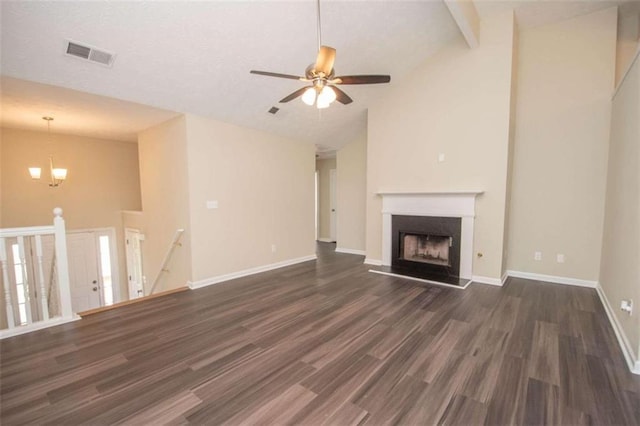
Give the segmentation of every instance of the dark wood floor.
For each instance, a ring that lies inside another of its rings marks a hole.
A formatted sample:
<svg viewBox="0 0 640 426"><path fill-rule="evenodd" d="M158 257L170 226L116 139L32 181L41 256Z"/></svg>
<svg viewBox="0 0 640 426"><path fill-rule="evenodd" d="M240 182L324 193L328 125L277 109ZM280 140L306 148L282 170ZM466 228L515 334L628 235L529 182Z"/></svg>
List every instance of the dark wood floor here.
<svg viewBox="0 0 640 426"><path fill-rule="evenodd" d="M640 377L629 374L595 290L512 279L502 288L472 283L466 291L428 285L367 272L361 257L332 253L333 245L321 244L318 260L194 291L183 292L101 313L70 324L1 341L1 424L280 424L459 424L626 424L640 424Z"/></svg>

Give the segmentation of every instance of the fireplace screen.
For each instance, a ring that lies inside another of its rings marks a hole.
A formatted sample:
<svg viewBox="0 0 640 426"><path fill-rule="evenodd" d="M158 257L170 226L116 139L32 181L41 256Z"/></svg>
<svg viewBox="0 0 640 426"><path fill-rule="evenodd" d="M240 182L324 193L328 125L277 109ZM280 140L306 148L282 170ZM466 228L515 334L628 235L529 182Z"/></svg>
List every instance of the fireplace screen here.
<svg viewBox="0 0 640 426"><path fill-rule="evenodd" d="M451 266L449 252L452 245L452 237L447 236L404 233L401 237L401 251L400 258L409 261L426 263L436 265Z"/></svg>

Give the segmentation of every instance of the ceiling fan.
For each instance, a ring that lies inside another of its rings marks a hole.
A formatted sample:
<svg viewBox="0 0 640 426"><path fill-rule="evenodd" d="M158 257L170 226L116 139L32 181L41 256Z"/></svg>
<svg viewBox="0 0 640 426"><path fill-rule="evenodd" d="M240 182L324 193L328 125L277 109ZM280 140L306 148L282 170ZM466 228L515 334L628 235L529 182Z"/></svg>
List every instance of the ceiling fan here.
<svg viewBox="0 0 640 426"><path fill-rule="evenodd" d="M286 103L301 96L304 103L311 106L315 104L318 109L326 108L335 100L345 105L354 102L346 93L337 87L337 85L368 84L390 83L390 75L357 75L335 76L334 64L336 53L334 48L322 45L321 38L320 0L317 0L317 14L318 54L315 63L308 66L305 71L304 77L286 74L263 71L251 70L249 73L273 77L297 80L311 84L301 88L281 99L279 103Z"/></svg>

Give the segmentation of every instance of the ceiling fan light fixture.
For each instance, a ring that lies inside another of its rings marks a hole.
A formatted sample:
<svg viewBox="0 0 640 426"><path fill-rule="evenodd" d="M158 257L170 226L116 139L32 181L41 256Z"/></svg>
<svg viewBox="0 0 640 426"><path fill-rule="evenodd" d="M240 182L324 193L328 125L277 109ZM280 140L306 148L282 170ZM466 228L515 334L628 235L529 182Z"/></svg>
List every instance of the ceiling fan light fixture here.
<svg viewBox="0 0 640 426"><path fill-rule="evenodd" d="M329 107L330 105L330 103L325 100L324 100L319 97L316 103L316 107L319 109L324 109Z"/></svg>
<svg viewBox="0 0 640 426"><path fill-rule="evenodd" d="M318 96L318 103L326 104L330 104L336 100L336 94L334 90L330 87L328 86L324 86Z"/></svg>
<svg viewBox="0 0 640 426"><path fill-rule="evenodd" d="M316 91L315 87L309 87L304 93L302 96L302 101L306 104L310 106L314 105L316 101Z"/></svg>

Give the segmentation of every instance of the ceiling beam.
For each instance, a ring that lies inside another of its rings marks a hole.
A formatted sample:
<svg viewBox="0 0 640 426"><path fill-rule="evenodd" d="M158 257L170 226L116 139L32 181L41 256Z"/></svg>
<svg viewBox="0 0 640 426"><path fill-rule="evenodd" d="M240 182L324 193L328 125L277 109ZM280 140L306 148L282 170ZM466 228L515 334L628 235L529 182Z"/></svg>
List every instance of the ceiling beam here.
<svg viewBox="0 0 640 426"><path fill-rule="evenodd" d="M471 0L444 0L444 2L448 8L453 18L470 48L476 48L479 44L479 33L480 21L475 6Z"/></svg>

